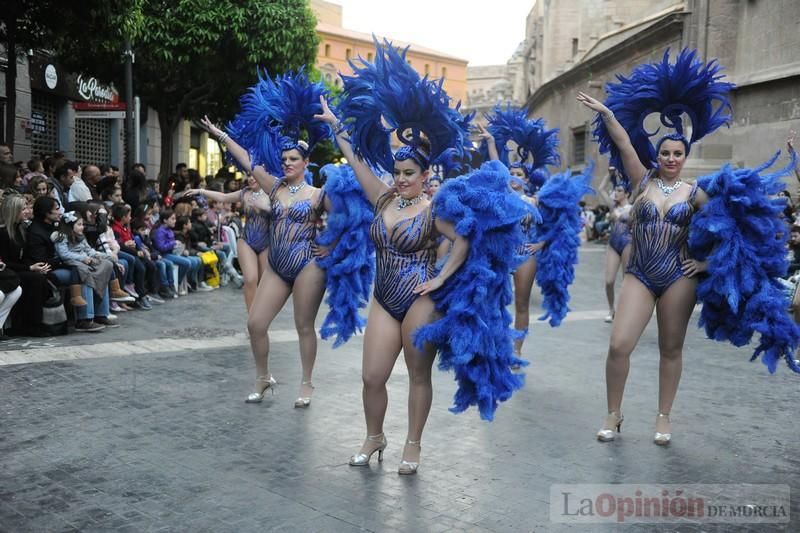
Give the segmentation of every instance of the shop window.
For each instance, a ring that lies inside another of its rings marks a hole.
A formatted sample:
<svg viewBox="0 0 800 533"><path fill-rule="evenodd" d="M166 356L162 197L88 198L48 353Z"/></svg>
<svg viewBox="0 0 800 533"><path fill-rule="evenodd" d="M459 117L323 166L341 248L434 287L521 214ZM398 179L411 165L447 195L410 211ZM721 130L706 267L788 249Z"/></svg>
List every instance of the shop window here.
<svg viewBox="0 0 800 533"><path fill-rule="evenodd" d="M330 44L325 44L324 47L324 55L325 57L329 57L330 55Z"/></svg>
<svg viewBox="0 0 800 533"><path fill-rule="evenodd" d="M347 47L345 55L346 60L350 60L352 55L352 51L349 47L348 49Z"/></svg>
<svg viewBox="0 0 800 533"><path fill-rule="evenodd" d="M52 154L58 150L58 130L57 107L55 99L48 95L43 95L33 91L32 98L31 125L31 153L35 156L48 155Z"/></svg>
<svg viewBox="0 0 800 533"><path fill-rule="evenodd" d="M106 119L96 119L78 118L75 122L75 148L76 160L81 164L95 164L100 165L110 163L111 155L110 147L111 141L110 121Z"/></svg>
<svg viewBox="0 0 800 533"><path fill-rule="evenodd" d="M441 72L441 76L442 78L446 78L447 74L447 69L446 67L442 67Z"/></svg>

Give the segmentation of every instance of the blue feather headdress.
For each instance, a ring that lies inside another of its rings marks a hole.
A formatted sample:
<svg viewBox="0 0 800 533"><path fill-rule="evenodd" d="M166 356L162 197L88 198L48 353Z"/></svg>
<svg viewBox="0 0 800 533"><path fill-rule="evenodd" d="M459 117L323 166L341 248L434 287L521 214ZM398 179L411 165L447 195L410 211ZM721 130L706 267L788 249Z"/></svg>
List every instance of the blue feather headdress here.
<svg viewBox="0 0 800 533"><path fill-rule="evenodd" d="M392 173L395 160L413 159L425 170L432 164L438 164L448 169L463 159L469 146L469 125L472 115L463 116L459 111L460 104L450 108L451 99L443 89L443 80L431 81L426 75L423 79L406 61L407 48L401 51L395 48L387 41L382 45L375 39L376 52L374 64L359 57L357 64L351 60L350 65L354 72L352 76L342 75L343 90L337 110L350 137L355 153L374 169ZM394 155L391 148L391 132L395 132L403 146ZM430 149L425 148L425 139L430 145Z"/></svg>
<svg viewBox="0 0 800 533"><path fill-rule="evenodd" d="M282 176L281 152L296 148L307 158L317 142L330 136L332 132L330 125L313 118L315 114L322 114L320 96L327 94L322 82L312 83L302 69L296 73L289 72L271 79L266 71L258 72L259 80L241 99L241 110L228 125L226 129L233 139L249 153L252 167L263 165L271 174Z"/></svg>
<svg viewBox="0 0 800 533"><path fill-rule="evenodd" d="M660 127L651 133L647 131L644 124L646 117L654 112L660 114L660 124L675 131L662 137L683 141L688 151L692 144L724 125L729 125L731 118L731 108L727 96L734 87L732 83L720 81L722 68L715 60L705 63L697 58L697 50L682 49L673 65L669 61L669 48L659 63L638 65L628 78L617 74L618 83L610 83L606 85L607 97L605 103L628 134L642 164L648 168L656 167L657 151L649 139L659 133ZM610 164L625 174L619 150L611 138L602 117L595 118L594 136L599 144L600 153L610 153ZM687 126L683 123L682 114L686 114L691 124L691 138L686 137Z"/></svg>
<svg viewBox="0 0 800 533"><path fill-rule="evenodd" d="M510 168L518 167L524 170L529 182L528 187L535 190L542 186L549 175L546 167L560 165L558 128L547 130L543 119L528 119L525 109L512 107L510 104L504 109L498 104L491 114L486 115L488 122L487 129L494 137L500 159L504 163ZM512 140L517 146L516 151L519 158L519 162L509 163L509 157L510 149L508 144ZM484 140L481 145L481 152L484 157L488 156L488 148Z"/></svg>

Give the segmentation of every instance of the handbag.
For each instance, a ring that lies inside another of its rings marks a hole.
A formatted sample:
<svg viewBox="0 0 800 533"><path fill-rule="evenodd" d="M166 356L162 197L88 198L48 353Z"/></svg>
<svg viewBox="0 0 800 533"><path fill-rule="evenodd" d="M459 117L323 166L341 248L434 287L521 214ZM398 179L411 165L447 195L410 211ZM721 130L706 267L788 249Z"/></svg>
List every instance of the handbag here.
<svg viewBox="0 0 800 533"><path fill-rule="evenodd" d="M41 326L44 334L47 336L66 335L68 331L68 324L66 311L64 306L61 291L49 280L47 280L50 292L50 294L43 303L43 310Z"/></svg>
<svg viewBox="0 0 800 533"><path fill-rule="evenodd" d="M197 255L202 261L206 271L206 281L209 286L214 287L220 287L220 275L217 267L218 257L214 251L209 250L204 252L198 253Z"/></svg>

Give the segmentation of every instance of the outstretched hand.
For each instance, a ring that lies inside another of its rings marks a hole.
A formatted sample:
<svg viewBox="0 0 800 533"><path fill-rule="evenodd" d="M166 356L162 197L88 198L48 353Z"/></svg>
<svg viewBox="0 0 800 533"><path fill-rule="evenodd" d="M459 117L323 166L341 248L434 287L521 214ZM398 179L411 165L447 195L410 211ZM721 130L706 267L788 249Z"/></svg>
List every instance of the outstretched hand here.
<svg viewBox="0 0 800 533"><path fill-rule="evenodd" d="M320 95L320 103L323 110L321 114L314 115L314 119L333 125L338 121L337 117L333 113L327 103L326 98L322 95Z"/></svg>
<svg viewBox="0 0 800 533"><path fill-rule="evenodd" d="M209 119L207 115L206 115L200 120L200 124L211 134L218 139L224 132L219 128Z"/></svg>
<svg viewBox="0 0 800 533"><path fill-rule="evenodd" d="M576 100L595 112L602 114L607 114L611 112L603 103L596 99L582 92L578 92L578 95L576 96Z"/></svg>
<svg viewBox="0 0 800 533"><path fill-rule="evenodd" d="M481 124L476 124L478 132L478 137L483 140L490 142L494 140L493 136L486 127Z"/></svg>

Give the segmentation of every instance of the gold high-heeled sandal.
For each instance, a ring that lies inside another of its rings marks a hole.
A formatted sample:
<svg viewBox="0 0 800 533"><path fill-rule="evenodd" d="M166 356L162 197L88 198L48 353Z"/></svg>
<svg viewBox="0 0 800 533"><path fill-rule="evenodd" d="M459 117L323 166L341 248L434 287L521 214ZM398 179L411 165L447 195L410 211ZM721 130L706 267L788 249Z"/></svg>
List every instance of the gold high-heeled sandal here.
<svg viewBox="0 0 800 533"><path fill-rule="evenodd" d="M417 472L419 466L419 462L410 462L402 459L398 469L398 475L415 475ZM415 446L421 450L420 441L416 441L406 440L406 445Z"/></svg>
<svg viewBox="0 0 800 533"><path fill-rule="evenodd" d="M671 432L663 433L656 431L654 437L654 443L657 445L664 446L669 444L671 440ZM666 418L668 423L671 425L671 421L669 417L669 413L658 413L657 418Z"/></svg>
<svg viewBox="0 0 800 533"><path fill-rule="evenodd" d="M248 395L244 403L258 403L262 402L265 394L268 389L274 396L274 387L278 382L270 375L268 376L258 376L256 379L257 382L264 383L266 384L259 394L259 392L254 392Z"/></svg>
<svg viewBox="0 0 800 533"><path fill-rule="evenodd" d="M608 414L603 427L597 434L598 441L603 442L609 442L615 440L616 437L616 433L621 433L621 427L624 417L620 412L613 411ZM614 417L612 423L608 424L609 420L612 416ZM610 425L612 429L604 429Z"/></svg>
<svg viewBox="0 0 800 533"><path fill-rule="evenodd" d="M367 454L362 452L352 456L349 461L349 466L368 466L372 455L377 452L378 454L378 461L382 463L383 457L383 453L387 445L387 441L383 432L373 436L367 436L367 440L373 442L380 443L380 445Z"/></svg>
<svg viewBox="0 0 800 533"><path fill-rule="evenodd" d="M295 400L294 405L295 408L305 408L309 406L311 402L311 396L307 397L299 397ZM305 385L310 386L312 390L315 389L311 381L302 381L300 386Z"/></svg>

